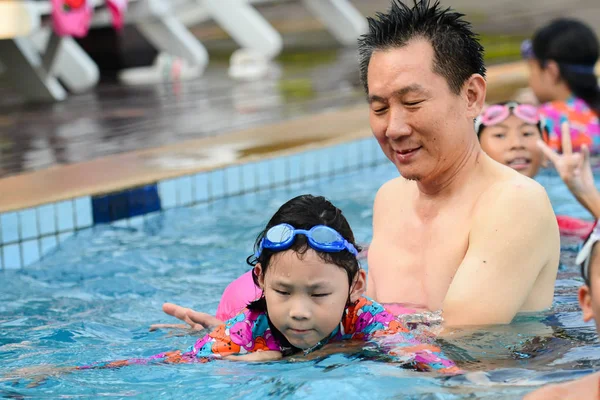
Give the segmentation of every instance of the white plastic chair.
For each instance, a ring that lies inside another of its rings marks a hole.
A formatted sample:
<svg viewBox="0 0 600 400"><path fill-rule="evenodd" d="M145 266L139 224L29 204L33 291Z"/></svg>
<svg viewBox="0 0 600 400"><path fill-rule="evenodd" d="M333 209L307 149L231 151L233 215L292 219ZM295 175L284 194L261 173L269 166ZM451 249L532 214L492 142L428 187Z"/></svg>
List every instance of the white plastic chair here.
<svg viewBox="0 0 600 400"><path fill-rule="evenodd" d="M326 26L331 34L344 46L356 46L358 37L368 31L368 24L366 18L347 0L303 0L304 5L311 12Z"/></svg>
<svg viewBox="0 0 600 400"><path fill-rule="evenodd" d="M0 62L4 67L3 72L7 78L26 99L37 101L59 101L67 98L67 93L56 77L60 78L68 88L74 92L86 90L92 87L97 83L99 76L98 68L86 53L70 38L60 38L50 34L49 29L41 27L41 17L50 12L49 4L31 1L5 0L0 3Z"/></svg>

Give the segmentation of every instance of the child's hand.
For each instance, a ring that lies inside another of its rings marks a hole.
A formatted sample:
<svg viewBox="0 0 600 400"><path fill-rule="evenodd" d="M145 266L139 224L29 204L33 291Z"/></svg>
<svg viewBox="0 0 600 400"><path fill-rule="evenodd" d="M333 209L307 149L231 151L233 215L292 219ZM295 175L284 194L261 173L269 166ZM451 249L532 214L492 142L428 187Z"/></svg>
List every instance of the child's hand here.
<svg viewBox="0 0 600 400"><path fill-rule="evenodd" d="M581 153L574 153L572 149L572 145L569 124L565 121L561 126L562 154L557 153L541 140L538 140L538 145L546 156L554 165L561 178L573 194L596 218L600 217L597 203L600 201L600 195L595 186L594 178L590 162L590 155L588 147L583 145L581 149Z"/></svg>
<svg viewBox="0 0 600 400"><path fill-rule="evenodd" d="M168 314L173 316L187 323L192 330L201 330L218 326L224 322L209 314L195 311L194 310L170 303L165 303L163 306L163 311ZM163 328L178 328L185 329L189 327L183 324L155 324L150 327L150 331Z"/></svg>
<svg viewBox="0 0 600 400"><path fill-rule="evenodd" d="M278 351L260 351L252 353L236 356L233 355L224 357L225 360L235 361L258 362L263 362L274 361L282 359L282 354Z"/></svg>

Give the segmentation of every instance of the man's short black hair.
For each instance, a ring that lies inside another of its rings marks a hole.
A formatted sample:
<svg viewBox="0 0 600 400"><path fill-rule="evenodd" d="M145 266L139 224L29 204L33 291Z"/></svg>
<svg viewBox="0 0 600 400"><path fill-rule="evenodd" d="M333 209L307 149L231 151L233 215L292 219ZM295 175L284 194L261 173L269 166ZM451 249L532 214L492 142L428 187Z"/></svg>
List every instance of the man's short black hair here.
<svg viewBox="0 0 600 400"><path fill-rule="evenodd" d="M404 4L399 0L392 0L392 4L388 13L377 13L375 18L367 18L370 31L359 38L359 50L360 78L368 95L368 87L367 76L369 63L373 52L379 50L386 50L403 47L412 40L422 38L430 42L434 50L433 71L445 78L452 92L458 94L467 80L474 74L479 74L485 77L486 68L484 64L483 55L484 50L478 40L478 35L472 31L471 24L463 19L464 15L448 8L442 10L438 0L431 6L429 0L413 0L414 4L412 8Z"/></svg>

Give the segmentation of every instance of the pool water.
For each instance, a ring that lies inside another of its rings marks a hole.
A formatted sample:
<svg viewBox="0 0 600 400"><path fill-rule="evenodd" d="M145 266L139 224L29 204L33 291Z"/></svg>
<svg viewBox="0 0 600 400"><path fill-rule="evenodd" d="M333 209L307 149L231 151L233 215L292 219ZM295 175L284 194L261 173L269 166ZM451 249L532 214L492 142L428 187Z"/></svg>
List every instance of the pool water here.
<svg viewBox="0 0 600 400"><path fill-rule="evenodd" d="M582 322L576 295L581 282L577 268L573 264L578 242L564 237L562 259L553 309L544 313L520 316L511 325L464 333L463 337L442 343L446 351L473 375L450 378L404 370L366 353L329 355L302 362L248 363L220 361L198 365L133 366L116 370L79 371L71 374L52 376L35 386L28 380L17 381L6 378L9 373L21 368L47 364L61 366L152 355L166 350L187 348L197 337L172 331L148 332L149 324L178 322L161 312L162 302L170 301L214 314L222 291L228 283L249 269L244 260L251 252L255 237L278 207L293 196L305 193L325 195L345 212L359 242L369 242L371 237L372 204L377 188L398 174L391 164L277 190L244 195L190 208L172 210L147 217L136 225L124 227L103 226L81 232L39 263L23 270L2 272L0 296L0 397L14 398L45 397L103 397L235 399L284 398L354 399L363 398L459 399L464 398L518 398L541 384L576 378L600 367L600 351L594 326ZM557 213L589 218L584 209L575 202L553 171L544 171L538 179L548 190Z"/></svg>

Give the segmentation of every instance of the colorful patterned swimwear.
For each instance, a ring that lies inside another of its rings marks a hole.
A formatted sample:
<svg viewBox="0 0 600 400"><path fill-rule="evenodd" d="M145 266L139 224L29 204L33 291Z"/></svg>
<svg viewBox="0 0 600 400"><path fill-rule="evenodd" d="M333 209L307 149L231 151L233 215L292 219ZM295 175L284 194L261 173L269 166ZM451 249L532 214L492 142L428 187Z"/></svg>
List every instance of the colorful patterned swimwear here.
<svg viewBox="0 0 600 400"><path fill-rule="evenodd" d="M600 154L600 120L598 116L587 104L583 99L572 97L566 101L556 101L543 104L539 107L540 114L544 116L549 135L548 142L549 146L558 152L562 152L561 131L561 121L566 118L570 124L572 145L574 151L579 151L582 145L586 144L592 154Z"/></svg>
<svg viewBox="0 0 600 400"><path fill-rule="evenodd" d="M363 295L356 303L347 308L342 320L329 337L322 341L320 345L345 340L359 340L377 343L397 362L420 371L433 371L449 374L456 374L462 372L453 361L447 358L437 346L419 341L408 329L380 304ZM266 313L245 309L235 317L227 321L199 340L185 352L175 351L162 353L146 358L99 363L78 367L76 369L116 368L129 365L156 363L202 363L232 355L241 355L261 351L278 351L283 353L286 349L273 334Z"/></svg>

